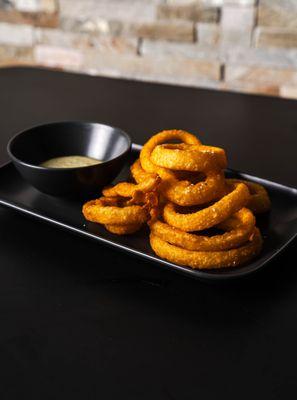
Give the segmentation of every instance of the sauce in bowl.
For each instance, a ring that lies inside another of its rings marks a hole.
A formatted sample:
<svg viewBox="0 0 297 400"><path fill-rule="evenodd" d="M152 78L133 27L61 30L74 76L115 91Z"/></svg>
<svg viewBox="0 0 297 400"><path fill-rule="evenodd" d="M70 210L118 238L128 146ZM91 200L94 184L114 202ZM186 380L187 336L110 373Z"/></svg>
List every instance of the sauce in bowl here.
<svg viewBox="0 0 297 400"><path fill-rule="evenodd" d="M101 161L90 157L75 155L71 156L66 156L53 158L46 161L40 164L41 167L52 168L71 168L84 167L99 164L103 161Z"/></svg>

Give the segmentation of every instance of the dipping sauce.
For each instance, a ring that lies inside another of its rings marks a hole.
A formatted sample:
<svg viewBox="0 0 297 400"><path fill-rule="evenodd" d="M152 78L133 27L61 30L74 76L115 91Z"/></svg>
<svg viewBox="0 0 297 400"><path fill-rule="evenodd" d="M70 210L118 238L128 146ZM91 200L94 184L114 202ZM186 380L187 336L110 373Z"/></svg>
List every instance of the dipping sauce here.
<svg viewBox="0 0 297 400"><path fill-rule="evenodd" d="M92 158L84 156L72 155L74 156L66 156L53 158L46 161L40 164L40 166L48 168L71 168L84 167L98 164L102 162L102 161Z"/></svg>

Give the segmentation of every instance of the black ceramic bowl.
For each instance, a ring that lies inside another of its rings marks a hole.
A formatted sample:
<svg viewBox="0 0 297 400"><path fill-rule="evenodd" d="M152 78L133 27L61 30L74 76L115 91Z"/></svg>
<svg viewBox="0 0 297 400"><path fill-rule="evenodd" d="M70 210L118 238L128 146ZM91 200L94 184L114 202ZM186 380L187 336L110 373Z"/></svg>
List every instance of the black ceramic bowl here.
<svg viewBox="0 0 297 400"><path fill-rule="evenodd" d="M78 196L83 197L93 194L98 193L103 186L111 182L119 173L128 157L131 147L130 137L122 129L96 123L82 122L58 122L34 127L19 133L10 140L7 147L8 153L17 169L23 177L35 187L45 193L56 196ZM102 161L102 163L85 167L67 168L50 168L40 167L41 163L49 159L62 156L71 156L73 155L88 156Z"/></svg>

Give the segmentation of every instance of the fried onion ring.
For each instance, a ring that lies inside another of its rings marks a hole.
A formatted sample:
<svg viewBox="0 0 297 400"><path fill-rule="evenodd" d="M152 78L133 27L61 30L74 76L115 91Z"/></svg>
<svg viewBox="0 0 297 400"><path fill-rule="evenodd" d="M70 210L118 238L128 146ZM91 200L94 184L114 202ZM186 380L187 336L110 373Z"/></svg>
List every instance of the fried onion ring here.
<svg viewBox="0 0 297 400"><path fill-rule="evenodd" d="M234 267L244 264L257 255L260 251L262 247L262 238L259 230L256 227L248 243L242 246L234 249L221 251L213 251L209 252L201 251L192 251L184 249L168 243L152 233L150 236L150 243L153 250L158 256L171 262L180 265L188 266L194 269L208 269Z"/></svg>
<svg viewBox="0 0 297 400"><path fill-rule="evenodd" d="M251 196L249 201L247 205L247 209L248 208L251 210L256 214L267 212L270 208L271 206L271 202L268 194L265 188L261 185L257 183L243 180L235 179L227 179L227 182L232 183L244 183L248 188Z"/></svg>
<svg viewBox="0 0 297 400"><path fill-rule="evenodd" d="M151 160L151 155L154 149L157 145L162 144L168 141L173 140L178 140L184 143L192 145L200 145L201 143L197 137L187 132L180 130L165 130L151 137L145 144L142 149L140 153L140 160L142 168L147 172L152 173L156 173L163 179L168 179L174 176L171 172L161 167L156 166Z"/></svg>
<svg viewBox="0 0 297 400"><path fill-rule="evenodd" d="M227 160L225 152L223 149L216 147L200 145L191 145L183 143L178 144L163 144L155 147L151 154L151 161L158 166L174 170L190 171L203 172L211 170L220 170L226 168L227 164Z"/></svg>
<svg viewBox="0 0 297 400"><path fill-rule="evenodd" d="M225 190L225 180L223 171L207 171L205 180L193 184L188 180L182 180L180 181L176 178L174 173L163 168L166 179L162 180L160 187L161 193L170 201L181 206L188 206L204 204L216 199L224 194ZM138 160L131 166L131 172L133 177L138 184L148 178L149 173L144 170L139 160Z"/></svg>
<svg viewBox="0 0 297 400"><path fill-rule="evenodd" d="M132 165L130 168L131 173L134 180L139 184L146 181L146 180L150 178L151 175L156 175L146 172L142 167L140 161L140 159L137 159Z"/></svg>
<svg viewBox="0 0 297 400"><path fill-rule="evenodd" d="M139 230L141 228L142 224L133 224L121 225L111 224L107 224L106 223L105 228L112 233L119 235L132 234Z"/></svg>
<svg viewBox="0 0 297 400"><path fill-rule="evenodd" d="M207 171L205 180L194 184L186 180L179 181L175 179L168 180L161 184L161 192L167 199L175 204L182 206L191 206L204 204L212 201L223 195L225 188L225 180L223 171Z"/></svg>
<svg viewBox="0 0 297 400"><path fill-rule="evenodd" d="M187 149L193 146L197 149L201 145L203 149L208 146L202 146L200 141L195 136L183 131L171 130L173 131L164 131L152 137L143 147L140 154L140 162L142 170L148 173L156 173L162 178L162 182L160 186L160 191L167 199L175 204L182 206L188 206L204 204L209 202L220 196L224 190L225 184L225 179L222 171L214 170L206 171L206 180L193 184L187 180L179 181L172 170L157 165L151 160L151 156L157 146L162 144L166 141L175 139L183 142L180 146L184 145ZM132 173L136 181L144 179L144 174L141 170L137 162L132 169ZM224 156L218 149L217 153L221 154L221 163L225 165L224 160ZM179 145L173 145L172 149L176 148L177 150Z"/></svg>
<svg viewBox="0 0 297 400"><path fill-rule="evenodd" d="M146 193L156 190L161 181L161 179L158 175L154 174L145 174L147 175L146 179L142 180L141 182L137 184L126 182L121 182L114 186L110 187L104 188L102 192L104 196L109 197L121 196L124 197L133 197L137 192Z"/></svg>
<svg viewBox="0 0 297 400"><path fill-rule="evenodd" d="M163 217L166 222L170 225L180 229L183 231L187 232L203 230L214 226L222 222L246 205L250 197L249 191L246 185L242 183L231 184L232 191L210 206L193 213L183 214L176 211L176 206L172 203L167 203L164 208Z"/></svg>
<svg viewBox="0 0 297 400"><path fill-rule="evenodd" d="M169 243L188 250L197 251L219 251L228 250L242 245L248 241L254 230L255 224L255 218L251 211L246 208L242 208L241 210L225 221L216 227L227 232L220 235L210 236L212 237L187 233L158 220L157 221L153 221L149 224L152 234Z"/></svg>
<svg viewBox="0 0 297 400"><path fill-rule="evenodd" d="M121 204L117 205L115 198L103 198L98 199L89 201L83 205L83 214L87 220L98 223L106 225L129 225L142 224L148 220L148 214L145 208L139 205L121 206Z"/></svg>

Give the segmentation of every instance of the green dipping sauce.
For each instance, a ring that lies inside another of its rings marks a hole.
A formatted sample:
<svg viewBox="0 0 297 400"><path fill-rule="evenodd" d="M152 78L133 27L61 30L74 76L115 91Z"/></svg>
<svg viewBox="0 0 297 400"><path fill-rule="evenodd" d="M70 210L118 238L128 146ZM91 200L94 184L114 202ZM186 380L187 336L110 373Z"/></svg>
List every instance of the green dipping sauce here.
<svg viewBox="0 0 297 400"><path fill-rule="evenodd" d="M46 161L40 164L41 167L52 168L71 168L84 167L99 164L103 161L101 161L90 157L82 156L75 155L73 156L66 156L53 158Z"/></svg>

